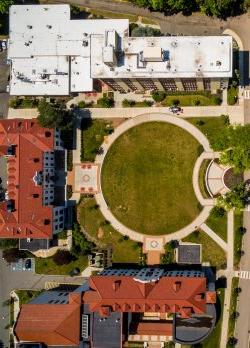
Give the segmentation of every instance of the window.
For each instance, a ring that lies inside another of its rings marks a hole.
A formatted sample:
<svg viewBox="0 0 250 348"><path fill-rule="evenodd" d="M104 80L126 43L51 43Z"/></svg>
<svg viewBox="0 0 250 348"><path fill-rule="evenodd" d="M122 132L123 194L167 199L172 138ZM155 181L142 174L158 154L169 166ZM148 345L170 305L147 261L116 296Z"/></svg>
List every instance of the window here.
<svg viewBox="0 0 250 348"><path fill-rule="evenodd" d="M137 88L134 84L132 80L128 79L123 79L123 82L127 84L127 85L132 91L136 91L137 89Z"/></svg>
<svg viewBox="0 0 250 348"><path fill-rule="evenodd" d="M175 81L172 79L173 80L169 79L160 79L160 82L164 89L168 91L177 91L177 87Z"/></svg>
<svg viewBox="0 0 250 348"><path fill-rule="evenodd" d="M204 89L206 90L210 90L211 89L211 85L210 81L211 83L210 79L204 79L203 81L204 85Z"/></svg>
<svg viewBox="0 0 250 348"><path fill-rule="evenodd" d="M182 79L182 83L185 91L193 91L197 90L197 86L196 81L195 79Z"/></svg>
<svg viewBox="0 0 250 348"><path fill-rule="evenodd" d="M122 93L125 93L125 91L116 81L112 79L107 79L109 80L103 80L104 82L105 83L113 89L113 90L118 91Z"/></svg>
<svg viewBox="0 0 250 348"><path fill-rule="evenodd" d="M139 79L138 81L144 89L149 90L157 90L157 88L154 83L151 79Z"/></svg>

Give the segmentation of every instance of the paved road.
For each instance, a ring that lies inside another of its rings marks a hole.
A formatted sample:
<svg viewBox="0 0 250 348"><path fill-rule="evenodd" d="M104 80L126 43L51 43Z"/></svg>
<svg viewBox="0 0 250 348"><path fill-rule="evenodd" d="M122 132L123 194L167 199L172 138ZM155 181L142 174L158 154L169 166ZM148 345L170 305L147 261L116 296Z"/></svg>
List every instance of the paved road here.
<svg viewBox="0 0 250 348"><path fill-rule="evenodd" d="M2 343L4 347L7 347L9 339L8 334L8 330L5 329L5 327L9 322L9 306L2 306L2 303L9 298L10 292L15 289L44 289L45 282L52 281L63 283L71 283L82 284L85 279L81 277L54 276L38 275L28 271L19 272L15 272L11 271L10 267L2 258L2 252L0 249L0 348Z"/></svg>
<svg viewBox="0 0 250 348"><path fill-rule="evenodd" d="M242 290L242 292L239 297L238 308L240 315L238 319L237 318L236 329L235 334L238 339L237 347L242 348L249 348L249 343L250 321L250 280L246 279L240 279L239 284ZM243 239L243 249L245 252L244 256L241 259L240 269L244 271L250 270L250 247L249 249L250 241L250 212L244 212L244 226L248 229Z"/></svg>

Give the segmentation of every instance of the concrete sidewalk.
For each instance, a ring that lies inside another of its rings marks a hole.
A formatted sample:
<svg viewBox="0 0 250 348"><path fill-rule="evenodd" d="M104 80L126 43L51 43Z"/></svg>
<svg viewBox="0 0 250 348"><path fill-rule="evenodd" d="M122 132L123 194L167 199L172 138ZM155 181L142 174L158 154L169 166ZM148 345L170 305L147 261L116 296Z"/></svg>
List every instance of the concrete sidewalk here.
<svg viewBox="0 0 250 348"><path fill-rule="evenodd" d="M232 106L220 105L222 106L203 106L187 107L183 107L183 112L178 115L174 114L170 112L168 107L150 107L142 108L138 107L126 108L98 108L82 109L78 111L78 115L83 118L88 118L90 117L94 119L97 118L132 118L142 114L152 113L160 113L173 116L179 116L184 118L191 117L217 117L221 115L228 115L231 123L244 123L244 109L242 105L238 105ZM39 115L37 109L12 109L10 108L8 112L8 118L12 119L15 118L19 118L28 119L35 118Z"/></svg>

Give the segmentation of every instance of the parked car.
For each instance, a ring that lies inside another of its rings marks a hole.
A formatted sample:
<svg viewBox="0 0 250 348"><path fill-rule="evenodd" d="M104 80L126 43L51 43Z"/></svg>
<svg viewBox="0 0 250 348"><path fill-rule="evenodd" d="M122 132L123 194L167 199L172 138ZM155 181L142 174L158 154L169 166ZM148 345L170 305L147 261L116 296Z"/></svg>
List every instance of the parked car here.
<svg viewBox="0 0 250 348"><path fill-rule="evenodd" d="M169 106L169 111L174 112L172 113L177 113L182 111L182 109L178 106L174 105L170 107Z"/></svg>
<svg viewBox="0 0 250 348"><path fill-rule="evenodd" d="M32 260L30 259L26 259L24 266L25 266L25 270L31 270L32 264Z"/></svg>

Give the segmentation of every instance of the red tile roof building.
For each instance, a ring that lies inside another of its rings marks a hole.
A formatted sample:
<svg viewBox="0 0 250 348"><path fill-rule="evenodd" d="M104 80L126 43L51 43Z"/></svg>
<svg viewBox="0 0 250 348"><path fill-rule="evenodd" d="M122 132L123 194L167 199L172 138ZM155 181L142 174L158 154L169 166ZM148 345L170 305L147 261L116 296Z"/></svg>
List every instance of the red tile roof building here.
<svg viewBox="0 0 250 348"><path fill-rule="evenodd" d="M7 178L6 197L5 201L0 202L0 238L14 238L51 239L54 229L54 208L52 204L52 200L47 197L45 193L53 191L54 160L54 149L57 147L56 142L58 135L54 130L40 127L36 120L13 119L13 120L0 120L0 156L6 157L7 161ZM48 191L45 190L47 186Z"/></svg>
<svg viewBox="0 0 250 348"><path fill-rule="evenodd" d="M138 312L179 313L184 318L189 317L193 314L205 314L207 301L206 292L206 277L191 278L185 277L161 277L158 281L143 283L134 279L132 276L91 276L89 280L90 290L83 295L83 302L89 305L90 311L97 312L103 317L108 316L111 311L116 312ZM212 296L209 292L209 303L211 303ZM216 300L216 294L214 297L214 304Z"/></svg>
<svg viewBox="0 0 250 348"><path fill-rule="evenodd" d="M80 339L80 306L81 308L80 294L73 294L75 293L69 295L69 303L65 304L28 304L22 305L16 327L15 328L15 333L18 340L30 342L40 342L48 345L75 346L79 345ZM72 295L79 295L77 296L70 296Z"/></svg>
<svg viewBox="0 0 250 348"><path fill-rule="evenodd" d="M113 272L111 269L105 270L99 275L90 277L88 283L77 289L75 293L71 293L67 304L62 304L52 300L50 295L43 294L43 298L32 300L32 303L22 306L14 331L16 336L19 341L41 342L47 345L72 346L79 344L79 331L80 333L80 341L87 342L92 348L122 348L125 341L157 342L162 343L172 339L176 342L190 344L201 342L210 334L214 327L216 319L216 311L214 305L216 301L216 292L212 290L214 283L209 282L202 271L183 271L183 275L175 276L180 271L166 272L161 269L145 269L139 270L117 270L116 275L107 275Z"/></svg>

